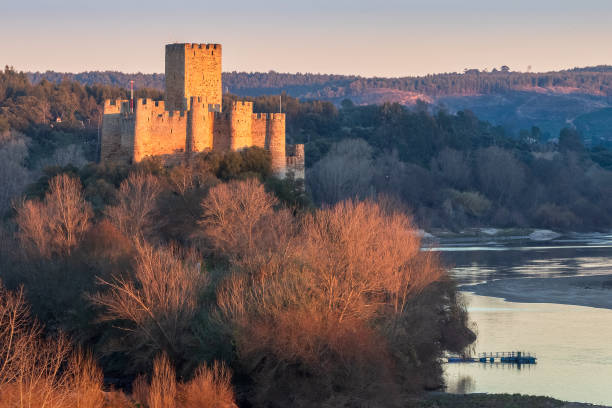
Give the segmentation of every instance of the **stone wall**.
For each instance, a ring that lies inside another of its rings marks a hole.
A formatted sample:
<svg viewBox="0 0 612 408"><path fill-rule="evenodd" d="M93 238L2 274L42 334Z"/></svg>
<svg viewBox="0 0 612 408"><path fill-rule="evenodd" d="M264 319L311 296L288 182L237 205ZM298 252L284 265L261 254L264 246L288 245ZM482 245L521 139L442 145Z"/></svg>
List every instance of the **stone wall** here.
<svg viewBox="0 0 612 408"><path fill-rule="evenodd" d="M136 102L135 111L135 128L133 161L137 162L148 156L171 155L183 155L187 147L187 119L185 111L166 111L163 103L155 102L150 99L140 99Z"/></svg>
<svg viewBox="0 0 612 408"><path fill-rule="evenodd" d="M264 113L258 113L252 115L252 124L251 133L252 145L257 147L266 148L266 137L267 131L268 115Z"/></svg>
<svg viewBox="0 0 612 408"><path fill-rule="evenodd" d="M101 151L100 153L101 161L112 162L125 162L131 158L133 144L134 130L134 117L129 112L129 100L105 100L104 113L102 120L101 136Z"/></svg>
<svg viewBox="0 0 612 408"><path fill-rule="evenodd" d="M185 44L168 44L165 48L165 106L170 110L181 110L186 108L185 91Z"/></svg>
<svg viewBox="0 0 612 408"><path fill-rule="evenodd" d="M231 146L230 135L230 113L221 113L215 112L213 118L213 150L224 151L229 151Z"/></svg>

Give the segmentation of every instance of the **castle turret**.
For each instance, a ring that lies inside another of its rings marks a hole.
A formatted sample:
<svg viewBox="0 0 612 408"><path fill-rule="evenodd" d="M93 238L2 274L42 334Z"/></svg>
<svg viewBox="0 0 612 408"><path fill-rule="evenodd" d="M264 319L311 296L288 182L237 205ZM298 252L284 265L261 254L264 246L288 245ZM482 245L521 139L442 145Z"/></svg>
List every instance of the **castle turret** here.
<svg viewBox="0 0 612 408"><path fill-rule="evenodd" d="M237 101L232 104L230 115L230 149L235 151L252 146L252 128L253 102Z"/></svg>
<svg viewBox="0 0 612 408"><path fill-rule="evenodd" d="M286 168L285 134L285 114L281 113L270 114L267 125L266 140L266 148L270 151L272 166L272 171L279 176L284 176Z"/></svg>
<svg viewBox="0 0 612 408"><path fill-rule="evenodd" d="M123 124L128 114L127 100L106 100L104 104L101 131L101 145L100 158L101 162L108 162L119 161L122 153L122 132L125 126Z"/></svg>
<svg viewBox="0 0 612 408"><path fill-rule="evenodd" d="M188 124L187 151L192 152L201 152L208 149L212 149L212 135L210 115L209 114L207 101L199 97L192 97L190 102L191 108L188 114Z"/></svg>
<svg viewBox="0 0 612 408"><path fill-rule="evenodd" d="M150 137L151 124L150 120L151 116L151 107L154 102L150 99L139 99L136 101L135 112L134 136L131 142L133 149L133 156L132 158L133 162L140 162L146 155L146 145L149 141Z"/></svg>

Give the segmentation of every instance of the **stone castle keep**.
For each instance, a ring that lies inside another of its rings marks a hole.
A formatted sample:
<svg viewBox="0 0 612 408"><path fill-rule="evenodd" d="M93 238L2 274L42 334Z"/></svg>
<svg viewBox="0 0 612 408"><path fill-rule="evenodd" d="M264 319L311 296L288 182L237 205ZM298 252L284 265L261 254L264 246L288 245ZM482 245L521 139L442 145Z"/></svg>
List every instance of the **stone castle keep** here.
<svg viewBox="0 0 612 408"><path fill-rule="evenodd" d="M234 151L253 146L264 148L270 152L273 172L283 177L287 171L294 171L296 178L304 178L304 145L285 145L285 113L253 113L253 103L244 101L233 102L229 112L222 112L222 48L220 44L168 44L165 50L165 101L154 101L150 99L138 99L131 104L131 100L105 100L101 136L101 162L134 163L150 156L159 156L172 161L187 159L190 154L209 150Z"/></svg>

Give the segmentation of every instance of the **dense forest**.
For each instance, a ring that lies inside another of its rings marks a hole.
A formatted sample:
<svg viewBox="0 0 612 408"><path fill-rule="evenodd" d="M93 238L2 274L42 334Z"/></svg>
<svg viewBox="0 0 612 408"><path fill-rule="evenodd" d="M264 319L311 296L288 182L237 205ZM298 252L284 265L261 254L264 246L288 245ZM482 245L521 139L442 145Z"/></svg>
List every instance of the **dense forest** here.
<svg viewBox="0 0 612 408"><path fill-rule="evenodd" d="M367 90L384 88L412 92L431 97L500 93L511 91L535 89L568 90L595 95L610 95L612 91L612 67L608 66L589 67L555 72L537 73L513 72L506 66L490 71L481 71L477 69L466 69L464 73L449 73L435 74L419 77L381 78L376 77L370 78L356 76L304 73L289 74L272 71L265 73L227 72L223 74L223 84L232 93L254 96L277 93L284 91L293 96L303 98L335 99L359 95ZM131 79L137 87L163 89L164 74L127 74L115 71L93 71L74 74L49 71L43 73L29 73L28 76L35 84L43 79L57 83L67 79L91 86L99 84L117 86L127 88Z"/></svg>
<svg viewBox="0 0 612 408"><path fill-rule="evenodd" d="M468 110L452 114L442 108L420 103L412 109L396 104L357 106L345 99L339 107L329 102L314 100L302 100L283 95L283 109L287 114L287 135L289 143L306 143L307 182L311 196L317 204L338 202L346 198L365 198L384 193L395 196L408 207L421 227L458 229L468 226L489 225L503 227L521 226L582 230L608 228L612 223L610 207L612 152L604 147L585 147L578 132L571 128L562 129L557 142L549 142L537 126L510 134L503 128L480 120ZM9 208L10 198L39 176L45 167L51 165L83 164L96 159L98 146L97 131L102 99L113 97L126 97L126 89L105 85L82 85L71 81L30 83L25 74L6 69L0 76L0 127L6 136L0 151L7 159L0 163L3 167L4 191L0 193L1 212ZM277 111L278 96L251 97L256 112ZM160 98L161 92L141 88L138 95ZM227 93L224 98L225 105L237 97Z"/></svg>
<svg viewBox="0 0 612 408"><path fill-rule="evenodd" d="M151 158L136 165L110 166L95 164L47 167L37 182L30 185L24 198L13 201L12 211L0 226L0 405L95 408L176 408L219 407L401 406L427 389L442 386L441 356L447 351L463 353L476 337L468 326L466 309L436 252L420 251L420 238L410 217L385 196L364 200L345 200L332 207L314 208L296 179L279 180L270 175L270 155L262 149L252 148L237 152L198 154L186 165L166 166Z"/></svg>

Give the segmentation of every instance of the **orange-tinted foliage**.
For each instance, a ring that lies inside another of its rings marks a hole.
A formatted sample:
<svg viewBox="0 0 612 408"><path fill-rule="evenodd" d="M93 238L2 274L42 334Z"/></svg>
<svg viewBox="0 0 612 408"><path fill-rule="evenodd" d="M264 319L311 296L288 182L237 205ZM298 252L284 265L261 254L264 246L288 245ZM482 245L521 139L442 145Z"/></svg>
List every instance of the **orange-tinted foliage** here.
<svg viewBox="0 0 612 408"><path fill-rule="evenodd" d="M167 353L175 362L187 359L187 348L189 340L185 335L191 323L191 319L197 310L200 292L206 283L207 279L193 253L186 253L175 247L155 247L143 242L137 242L134 277L115 275L109 282L100 278L100 283L106 290L91 297L93 301L104 308L102 319L115 322L131 336L131 343L124 339L124 348L134 352L132 358L140 363L146 364L152 356L160 351ZM137 351L142 343L149 344L144 355L138 355Z"/></svg>
<svg viewBox="0 0 612 408"><path fill-rule="evenodd" d="M151 381L150 385L144 376L137 377L132 386L133 390L133 398L140 403L145 405L149 408L198 408L202 407L219 408L233 408L237 407L231 383L231 373L225 365L215 362L210 368L205 365L198 368L190 381L183 383L177 382L174 368L166 355L162 354L155 358Z"/></svg>
<svg viewBox="0 0 612 408"><path fill-rule="evenodd" d="M249 246L254 230L258 231L257 240L270 240L269 233L265 228L224 229L227 222L220 222L205 231L216 247L230 253L240 247L238 254L250 251L256 252L247 268L239 256L230 259L236 270L218 287L217 296L222 321L236 334L237 353L244 368L258 383L255 400L261 403L279 397L284 386L292 390L292 395L307 405L329 401L343 394L370 400L384 397L391 402L395 391L402 387L397 381L397 372L406 361L397 360L393 347L399 343L388 337L401 335L402 331L397 329L411 312L410 301L427 287L445 275L434 254L420 251L420 240L408 217L403 214L383 209L374 202L345 201L331 208L322 209L304 217L299 227L291 229L282 246L265 245L266 257L257 256L257 245ZM241 200L246 191L257 191L257 185L236 182L231 189L211 190L216 208L228 208ZM274 219L272 203L248 210L250 225ZM261 188L257 202L268 203L271 199Z"/></svg>
<svg viewBox="0 0 612 408"><path fill-rule="evenodd" d="M21 290L12 294L0 286L0 372L0 407L39 407L60 408L68 406L78 408L103 408L102 373L94 361L92 356L79 350L73 351L66 337L44 338L41 334L40 326L31 318Z"/></svg>
<svg viewBox="0 0 612 408"><path fill-rule="evenodd" d="M24 248L30 253L49 258L53 254L69 254L81 239L88 227L92 212L90 205L85 201L79 180L66 174L60 174L49 181L49 190L42 202L31 200L25 202L17 208L17 214L16 221L19 227L18 236Z"/></svg>
<svg viewBox="0 0 612 408"><path fill-rule="evenodd" d="M146 236L150 233L154 223L153 215L156 207L156 199L161 191L161 187L158 179L153 175L140 172L132 172L127 179L122 182L117 193L117 205L106 208L106 214L111 222L122 232L128 237L133 238L139 238Z"/></svg>

